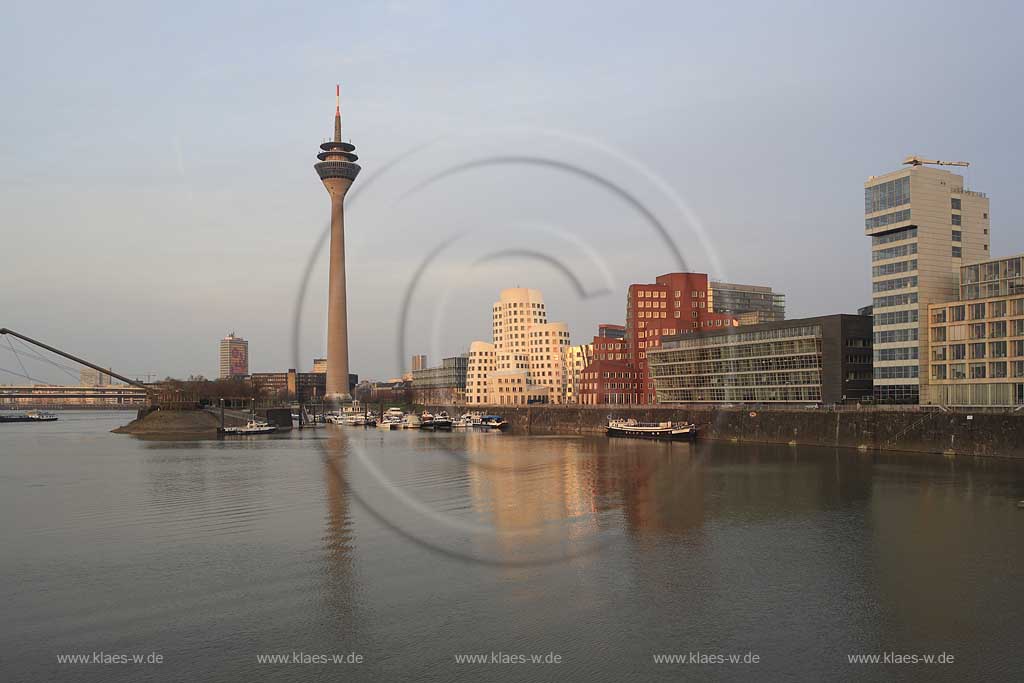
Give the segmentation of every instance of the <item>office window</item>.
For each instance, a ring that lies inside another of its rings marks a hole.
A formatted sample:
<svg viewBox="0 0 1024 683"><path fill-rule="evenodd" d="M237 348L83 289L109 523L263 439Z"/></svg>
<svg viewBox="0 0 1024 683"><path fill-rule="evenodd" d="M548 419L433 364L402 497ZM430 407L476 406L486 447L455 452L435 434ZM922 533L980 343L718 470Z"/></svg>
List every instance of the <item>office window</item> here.
<svg viewBox="0 0 1024 683"><path fill-rule="evenodd" d="M951 217L951 221L953 225L961 226L961 219L961 215L959 214L952 214Z"/></svg>
<svg viewBox="0 0 1024 683"><path fill-rule="evenodd" d="M983 363L971 363L969 366L969 379L986 379L986 365Z"/></svg>
<svg viewBox="0 0 1024 683"><path fill-rule="evenodd" d="M951 253L953 258L962 258L962 248L954 245L951 249Z"/></svg>
<svg viewBox="0 0 1024 683"><path fill-rule="evenodd" d="M909 175L887 182L865 188L865 213L871 213L892 208L910 203L910 180Z"/></svg>
<svg viewBox="0 0 1024 683"><path fill-rule="evenodd" d="M958 230L952 230L952 242L962 242L962 231Z"/></svg>
<svg viewBox="0 0 1024 683"><path fill-rule="evenodd" d="M951 208L955 210L961 210L961 198L951 198Z"/></svg>

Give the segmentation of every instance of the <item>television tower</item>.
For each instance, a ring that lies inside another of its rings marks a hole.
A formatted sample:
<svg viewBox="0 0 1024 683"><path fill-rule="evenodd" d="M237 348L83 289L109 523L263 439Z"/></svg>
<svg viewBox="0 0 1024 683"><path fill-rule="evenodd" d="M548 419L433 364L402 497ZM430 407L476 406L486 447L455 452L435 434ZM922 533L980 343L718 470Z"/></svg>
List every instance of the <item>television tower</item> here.
<svg viewBox="0 0 1024 683"><path fill-rule="evenodd" d="M344 234L344 197L361 169L355 162L358 157L354 154L355 146L341 141L340 84L336 88L336 106L333 140L320 144L321 152L316 156L320 160L314 167L331 197L331 220L327 355L327 368L325 400L335 403L351 400L349 381L347 306Z"/></svg>

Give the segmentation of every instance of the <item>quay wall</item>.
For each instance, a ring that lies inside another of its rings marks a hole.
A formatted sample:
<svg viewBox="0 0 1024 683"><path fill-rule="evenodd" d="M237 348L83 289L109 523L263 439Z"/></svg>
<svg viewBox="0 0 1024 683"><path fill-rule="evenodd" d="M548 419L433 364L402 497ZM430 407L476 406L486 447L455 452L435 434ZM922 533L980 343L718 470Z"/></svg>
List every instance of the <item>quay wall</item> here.
<svg viewBox="0 0 1024 683"><path fill-rule="evenodd" d="M503 416L515 431L531 434L603 434L608 416L632 418L642 421L688 421L699 425L701 438L744 443L764 443L842 447L864 450L882 450L974 456L1024 458L1024 412L964 411L948 412L936 409L880 407L844 408L727 408L708 406L683 407L673 406L487 406L473 407L473 411L492 411ZM468 406L428 406L431 411L446 410L453 415L461 415Z"/></svg>

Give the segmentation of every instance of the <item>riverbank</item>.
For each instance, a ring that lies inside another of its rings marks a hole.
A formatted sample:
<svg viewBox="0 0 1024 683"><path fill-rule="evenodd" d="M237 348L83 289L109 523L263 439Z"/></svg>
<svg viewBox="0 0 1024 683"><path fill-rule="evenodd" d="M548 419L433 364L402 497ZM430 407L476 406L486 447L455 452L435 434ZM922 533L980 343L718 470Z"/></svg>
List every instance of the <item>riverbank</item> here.
<svg viewBox="0 0 1024 683"><path fill-rule="evenodd" d="M870 451L898 451L967 456L1024 458L1024 414L1007 412L949 412L938 409L885 406L844 409L778 407L762 408L702 406L692 407L658 406L482 406L473 410L499 412L517 431L528 434L592 434L605 432L608 415L647 421L688 421L699 425L701 438L738 443L763 443L839 447ZM445 410L454 415L463 414L468 406L429 406L432 411Z"/></svg>
<svg viewBox="0 0 1024 683"><path fill-rule="evenodd" d="M196 438L215 438L220 422L218 417L205 410L193 410L183 411L143 409L139 411L137 418L128 424L114 429L112 433L140 436L172 436ZM229 425L238 421L228 417Z"/></svg>

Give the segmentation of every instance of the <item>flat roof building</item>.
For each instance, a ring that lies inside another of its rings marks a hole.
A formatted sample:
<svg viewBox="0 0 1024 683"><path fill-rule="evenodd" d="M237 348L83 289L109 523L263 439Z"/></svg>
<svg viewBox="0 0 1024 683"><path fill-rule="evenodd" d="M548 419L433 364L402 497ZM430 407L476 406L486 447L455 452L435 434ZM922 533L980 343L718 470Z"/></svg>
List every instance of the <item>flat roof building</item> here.
<svg viewBox="0 0 1024 683"><path fill-rule="evenodd" d="M1024 406L1024 254L962 266L960 270L960 301L930 305L928 319L929 403L954 406Z"/></svg>
<svg viewBox="0 0 1024 683"><path fill-rule="evenodd" d="M918 403L927 395L928 363L927 317L929 304L947 302L957 299L958 271L962 264L989 258L989 200L984 194L966 189L963 176L908 160L909 166L881 176L873 176L864 183L865 211L865 234L871 238L874 354L874 398L879 403Z"/></svg>
<svg viewBox="0 0 1024 683"><path fill-rule="evenodd" d="M235 336L234 331L220 341L219 350L220 354L219 363L219 375L221 379L232 377L247 376L249 372L248 342L240 337Z"/></svg>
<svg viewBox="0 0 1024 683"><path fill-rule="evenodd" d="M714 281L708 281L708 308L714 312L734 315L741 325L785 320L785 295L774 291L767 286L737 284Z"/></svg>
<svg viewBox="0 0 1024 683"><path fill-rule="evenodd" d="M664 338L660 348L648 351L650 371L659 403L835 403L858 400L872 395L871 319L863 316L838 314L732 328L701 331Z"/></svg>
<svg viewBox="0 0 1024 683"><path fill-rule="evenodd" d="M440 366L419 369L412 372L413 377L412 381L413 401L419 403L436 403L455 402L459 403L464 402L467 378L468 354L463 354L455 357L444 358Z"/></svg>

